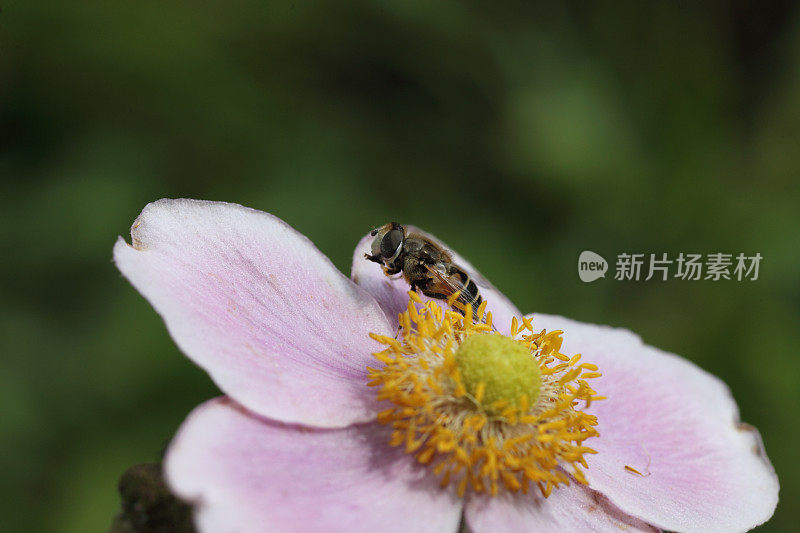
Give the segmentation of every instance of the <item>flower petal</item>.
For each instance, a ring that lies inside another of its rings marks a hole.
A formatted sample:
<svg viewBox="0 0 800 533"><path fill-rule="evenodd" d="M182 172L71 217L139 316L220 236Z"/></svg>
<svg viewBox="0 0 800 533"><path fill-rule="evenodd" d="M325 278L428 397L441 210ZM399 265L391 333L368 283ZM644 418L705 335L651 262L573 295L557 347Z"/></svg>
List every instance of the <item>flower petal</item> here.
<svg viewBox="0 0 800 533"><path fill-rule="evenodd" d="M114 248L114 259L119 269L164 318L169 332L182 351L208 372L221 389L252 411L282 421L329 427L339 427L374 418L374 393L367 388L366 366L374 361L370 353L381 348L368 337L369 332L393 334L379 306L369 294L342 275L310 241L274 216L233 204L187 200L161 200L146 206L131 228L132 246L119 239Z"/></svg>
<svg viewBox="0 0 800 533"><path fill-rule="evenodd" d="M370 252L373 237L368 234L359 241L355 249L351 271L351 279L364 288L379 302L391 324L396 328L398 323L397 317L400 312L405 311L409 300L408 295L409 285L400 274L391 278L385 275L380 265L365 259L365 254ZM487 302L487 310L491 311L494 326L500 333L506 333L510 330L511 318L522 316L518 309L465 259L435 237L413 226L406 226L406 231L420 233L451 252L454 263L463 268L478 286L481 295ZM446 301L436 300L442 307L446 307ZM424 301L430 300L420 294Z"/></svg>
<svg viewBox="0 0 800 533"><path fill-rule="evenodd" d="M536 493L508 495L501 495L497 497L471 497L465 508L466 521L473 533L494 533L526 531L617 532L621 531L636 532L654 532L660 530L622 512L599 493L577 484L557 487L547 499Z"/></svg>
<svg viewBox="0 0 800 533"><path fill-rule="evenodd" d="M580 323L561 317L533 314L534 329L563 330L562 354L582 353L582 361L598 364L603 377L591 380L592 387L608 399L592 404L588 412L598 416L600 436L586 442L599 453L586 457L590 468L585 472L591 487L601 492L623 511L665 529L679 531L729 531L746 530L766 521L773 514L778 498L778 481L755 429L739 422L738 409L726 384L684 359L643 344L639 337L626 330Z"/></svg>
<svg viewBox="0 0 800 533"><path fill-rule="evenodd" d="M208 401L190 414L170 446L165 459L166 480L177 495L196 504L195 521L200 531L332 531L355 532L456 531L462 504L452 493L439 488L437 479L400 449L387 446L391 429L375 424L360 425L342 429L316 430L282 425L254 416L227 398Z"/></svg>

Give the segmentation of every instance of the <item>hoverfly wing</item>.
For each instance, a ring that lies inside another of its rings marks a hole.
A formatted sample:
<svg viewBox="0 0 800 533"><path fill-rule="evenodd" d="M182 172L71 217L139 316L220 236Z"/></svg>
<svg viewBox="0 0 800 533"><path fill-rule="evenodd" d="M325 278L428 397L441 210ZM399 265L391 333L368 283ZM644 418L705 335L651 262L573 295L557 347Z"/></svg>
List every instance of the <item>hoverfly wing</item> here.
<svg viewBox="0 0 800 533"><path fill-rule="evenodd" d="M503 326L510 325L512 318L521 314L514 304L510 301L468 261L439 239L415 226L407 225L406 230L410 233L415 233L434 243L439 247L447 252L451 257L451 262L464 271L477 286L483 301L488 300L487 311L491 311L493 315L493 322L502 324Z"/></svg>
<svg viewBox="0 0 800 533"><path fill-rule="evenodd" d="M443 272L438 266L424 265L427 270L431 275L432 284L429 284L427 288L430 291L441 295L441 299L447 299L455 295L463 293L466 287L460 280L457 280Z"/></svg>
<svg viewBox="0 0 800 533"><path fill-rule="evenodd" d="M449 267L450 273L442 265L424 265L431 276L425 291L429 296L448 300L451 305L464 315L468 306L471 306L474 320L478 321L483 319L478 313L478 308L482 301L479 290L468 274L455 264Z"/></svg>
<svg viewBox="0 0 800 533"><path fill-rule="evenodd" d="M432 235L414 226L406 226L407 231L416 233L435 244L449 255L452 261L470 277L479 287L489 289L494 292L499 292L481 273L476 270L474 266L465 259L455 252L448 245Z"/></svg>

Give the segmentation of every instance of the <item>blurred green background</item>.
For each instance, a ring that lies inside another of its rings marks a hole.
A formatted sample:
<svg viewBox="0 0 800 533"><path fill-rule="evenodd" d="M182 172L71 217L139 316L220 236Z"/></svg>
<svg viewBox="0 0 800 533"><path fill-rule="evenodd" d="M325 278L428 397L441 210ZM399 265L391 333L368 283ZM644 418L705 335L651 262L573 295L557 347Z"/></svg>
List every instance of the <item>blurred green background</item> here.
<svg viewBox="0 0 800 533"><path fill-rule="evenodd" d="M347 274L354 243L373 226L393 218L433 231L470 260L524 311L541 311L630 328L650 343L685 356L729 382L745 420L759 427L781 482L781 504L764 532L793 530L800 519L800 461L797 457L800 359L800 21L792 2L760 3L620 2L592 8L577 2L546 8L523 2L384 1L292 2L231 1L211 3L153 1L60 4L4 1L0 18L0 141L2 276L0 316L0 504L3 531L104 532L118 507L116 481L126 466L156 458L189 409L218 392L204 373L179 354L157 315L111 265L111 247L147 202L166 196L232 201L274 213L311 238ZM764 256L759 279L751 282L615 281L579 282L576 256L587 248L612 261L618 253L742 252Z"/></svg>

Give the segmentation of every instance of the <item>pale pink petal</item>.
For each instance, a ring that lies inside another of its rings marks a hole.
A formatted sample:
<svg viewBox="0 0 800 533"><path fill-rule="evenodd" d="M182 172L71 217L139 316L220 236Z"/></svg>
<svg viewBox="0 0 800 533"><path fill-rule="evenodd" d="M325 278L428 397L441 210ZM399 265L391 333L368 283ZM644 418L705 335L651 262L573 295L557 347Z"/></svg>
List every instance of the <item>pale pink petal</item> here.
<svg viewBox="0 0 800 533"><path fill-rule="evenodd" d="M578 484L556 488L547 499L543 497L536 488L535 493L510 495L502 494L496 497L473 497L467 502L465 510L466 521L473 533L551 532L643 532L654 532L660 530L637 519L627 515L614 506L602 495Z"/></svg>
<svg viewBox="0 0 800 533"><path fill-rule="evenodd" d="M119 239L114 248L114 261L123 274L146 297L164 319L169 332L182 351L206 370L223 391L255 412L282 421L329 427L339 427L374 418L374 392L367 388L366 366L375 362L370 353L381 348L367 337L369 333L394 334L377 303L369 294L342 275L310 241L274 216L233 204L187 200L163 200L147 205L131 228L132 246Z"/></svg>
<svg viewBox="0 0 800 533"><path fill-rule="evenodd" d="M364 288L379 302L394 328L398 324L397 315L406 309L409 300L408 296L409 286L400 273L392 278L385 275L380 265L365 259L365 253L369 253L373 237L368 234L359 241L355 249L351 271L351 279ZM518 317L522 314L508 299L487 280L466 260L432 235L412 226L406 226L407 232L419 232L436 242L446 249L452 252L454 262L465 270L476 283L483 299L487 301L487 310L492 312L493 323L498 332L505 333L509 332L512 317ZM446 308L446 302L439 300L441 306ZM421 295L424 302L431 299Z"/></svg>
<svg viewBox="0 0 800 533"><path fill-rule="evenodd" d="M173 441L165 458L165 472L168 483L178 496L196 504L195 520L200 532L292 532L296 531L355 532L455 532L458 526L462 503L452 492L441 489L435 476L400 449L388 446L389 432L385 426L369 424L326 430L282 425L254 416L227 398L206 402L189 415Z"/></svg>
<svg viewBox="0 0 800 533"><path fill-rule="evenodd" d="M564 330L562 354L583 353L582 361L598 364L604 377L591 380L592 388L609 399L593 403L589 412L598 416L600 437L587 441L599 454L588 456L587 478L591 487L601 492L623 511L665 529L679 531L742 531L763 523L773 514L778 498L778 481L755 429L740 422L737 407L726 384L684 359L643 344L639 337L626 330L580 323L561 317L533 314L534 329ZM636 470L642 475L627 470L626 465Z"/></svg>

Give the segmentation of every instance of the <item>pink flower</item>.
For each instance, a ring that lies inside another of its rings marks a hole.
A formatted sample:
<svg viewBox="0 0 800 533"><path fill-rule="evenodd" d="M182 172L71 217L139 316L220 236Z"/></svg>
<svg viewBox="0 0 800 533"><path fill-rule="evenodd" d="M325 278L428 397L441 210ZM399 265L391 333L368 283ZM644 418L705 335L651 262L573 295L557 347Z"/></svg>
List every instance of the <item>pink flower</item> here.
<svg viewBox="0 0 800 533"><path fill-rule="evenodd" d="M191 413L171 444L165 460L166 479L175 493L196 505L196 524L201 531L456 531L463 516L471 531L615 531L620 530L731 531L749 529L769 519L777 503L778 481L754 428L740 423L736 406L723 382L685 360L646 345L632 332L536 313L536 330L563 331L563 344L551 353L578 354L602 372L590 386L608 399L588 405L577 447L587 438L587 454L565 463L562 446L553 474L585 477L586 485L574 481L556 486L546 499L541 493L504 490L516 482L500 483L496 496L475 477L460 497L455 482L443 488L441 471L435 473L436 460L423 461L421 444L390 445L400 426L377 423L378 415L397 422L400 410L376 399L379 380L385 394L391 387L374 356L397 335L398 314L408 307L408 284L385 276L378 265L362 259L371 239L364 237L355 250L351 280L342 275L310 241L274 216L232 204L187 200L161 200L148 205L132 225L132 246L120 238L113 249L116 266L158 311L179 348L206 371L227 396L206 402ZM498 291L479 278L479 286L498 332L508 334L519 311ZM440 440L434 453L449 454L447 442ZM474 273L469 263L456 255L456 262ZM532 476L551 474L535 465ZM586 387L582 399L594 393Z"/></svg>

